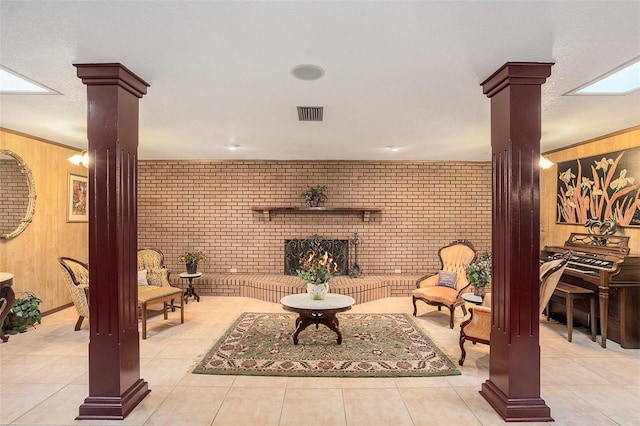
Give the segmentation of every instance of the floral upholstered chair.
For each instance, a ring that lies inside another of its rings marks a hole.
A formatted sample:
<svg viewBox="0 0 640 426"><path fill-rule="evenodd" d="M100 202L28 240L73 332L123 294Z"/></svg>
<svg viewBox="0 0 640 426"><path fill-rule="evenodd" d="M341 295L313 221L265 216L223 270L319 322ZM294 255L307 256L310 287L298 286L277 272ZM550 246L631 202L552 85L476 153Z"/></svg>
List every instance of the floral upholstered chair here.
<svg viewBox="0 0 640 426"><path fill-rule="evenodd" d="M138 250L137 255L137 261L138 271L146 271L146 280L149 285L156 286L171 286L169 279L170 275L170 271L164 266L164 256L161 250L154 248L143 248ZM139 284L144 285L142 281L142 276L145 274L139 274Z"/></svg>
<svg viewBox="0 0 640 426"><path fill-rule="evenodd" d="M65 283L68 289L79 317L75 326L75 331L80 330L84 318L89 318L89 305L88 300L89 276L88 265L78 260L66 257L60 257L59 262L63 271L63 275Z"/></svg>
<svg viewBox="0 0 640 426"><path fill-rule="evenodd" d="M430 305L437 306L440 312L442 305L450 310L450 329L454 324L454 311L456 307L460 306L466 316L467 312L461 295L470 287L464 267L472 263L476 257L476 252L472 244L465 240L457 240L440 249L438 254L441 262L441 268L438 272L421 277L417 282L417 287L412 293L414 310L412 315L417 316L417 309L416 302L420 300Z"/></svg>

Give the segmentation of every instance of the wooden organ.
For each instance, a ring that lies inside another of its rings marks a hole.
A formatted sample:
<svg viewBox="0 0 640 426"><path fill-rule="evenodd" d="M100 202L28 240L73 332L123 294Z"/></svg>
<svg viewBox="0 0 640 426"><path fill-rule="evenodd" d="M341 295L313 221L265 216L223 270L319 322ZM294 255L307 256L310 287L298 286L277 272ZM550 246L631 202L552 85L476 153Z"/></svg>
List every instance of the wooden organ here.
<svg viewBox="0 0 640 426"><path fill-rule="evenodd" d="M602 340L601 345L605 348L607 338L617 342L624 348L640 348L640 255L629 255L628 236L573 233L562 247L556 246L546 246L541 253L541 260L545 261L561 257L569 251L571 257L560 281L596 291L598 301L596 313L597 320L592 322L598 325ZM589 307L576 303L575 310L581 311L588 315Z"/></svg>

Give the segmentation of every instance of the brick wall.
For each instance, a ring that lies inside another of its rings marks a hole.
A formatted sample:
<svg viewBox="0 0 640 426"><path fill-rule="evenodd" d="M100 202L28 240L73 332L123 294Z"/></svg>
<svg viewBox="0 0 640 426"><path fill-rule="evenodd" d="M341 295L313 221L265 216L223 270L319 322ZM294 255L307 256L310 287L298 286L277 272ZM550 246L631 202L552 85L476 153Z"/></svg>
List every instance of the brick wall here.
<svg viewBox="0 0 640 426"><path fill-rule="evenodd" d="M0 200L3 200L0 204L0 234L8 234L14 231L21 223L27 212L29 192L29 188L26 177L22 172L20 165L14 159L8 159L4 160L0 160Z"/></svg>
<svg viewBox="0 0 640 426"><path fill-rule="evenodd" d="M439 266L437 250L454 239L469 239L480 252L489 248L491 239L491 164L483 162L394 162L354 161L139 161L138 207L139 247L158 247L165 253L166 263L175 275L185 269L176 256L188 249L202 249L209 259L199 265L199 271L222 273L235 269L240 273L283 273L283 240L318 234L326 238L347 239L357 230L364 241L359 248L359 263L365 274L387 274L391 273L418 274L436 270ZM372 207L384 209L382 213L372 213L368 222L362 221L362 215L355 212L280 212L272 213L270 222L262 213L250 210L251 206L304 206L301 191L316 185L327 185L327 207Z"/></svg>

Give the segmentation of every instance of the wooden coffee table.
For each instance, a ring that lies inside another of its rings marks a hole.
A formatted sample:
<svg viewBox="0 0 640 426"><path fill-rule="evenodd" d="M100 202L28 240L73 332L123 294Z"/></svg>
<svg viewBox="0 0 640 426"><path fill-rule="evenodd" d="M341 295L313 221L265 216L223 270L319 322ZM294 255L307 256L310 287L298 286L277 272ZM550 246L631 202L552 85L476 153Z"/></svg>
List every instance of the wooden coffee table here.
<svg viewBox="0 0 640 426"><path fill-rule="evenodd" d="M342 340L342 335L339 329L339 321L335 314L349 310L356 301L352 297L338 294L330 293L322 300L315 300L305 293L284 296L280 301L284 310L300 314L295 323L297 328L293 336L293 341L294 345L298 345L298 334L312 324L316 324L316 329L322 323L337 334L337 344L341 344Z"/></svg>

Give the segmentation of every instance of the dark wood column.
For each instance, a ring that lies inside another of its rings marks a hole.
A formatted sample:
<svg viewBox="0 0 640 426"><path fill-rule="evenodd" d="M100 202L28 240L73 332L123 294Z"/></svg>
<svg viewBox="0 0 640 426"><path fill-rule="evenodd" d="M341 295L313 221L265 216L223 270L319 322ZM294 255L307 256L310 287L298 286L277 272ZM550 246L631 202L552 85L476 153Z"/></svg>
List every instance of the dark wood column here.
<svg viewBox="0 0 640 426"><path fill-rule="evenodd" d="M78 419L123 419L150 392L147 382L140 378L140 355L137 306L137 170L138 124L138 103L149 85L120 64L76 64L78 76L87 87L88 111L89 181L89 271L90 293L89 395L79 409Z"/></svg>
<svg viewBox="0 0 640 426"><path fill-rule="evenodd" d="M482 83L483 91L491 100L491 134L493 173L493 203L492 240L493 260L490 377L482 386L481 394L506 421L551 421L550 410L540 395L539 298L539 219L540 215L539 168L541 125L541 86L551 74L551 63L507 63Z"/></svg>

